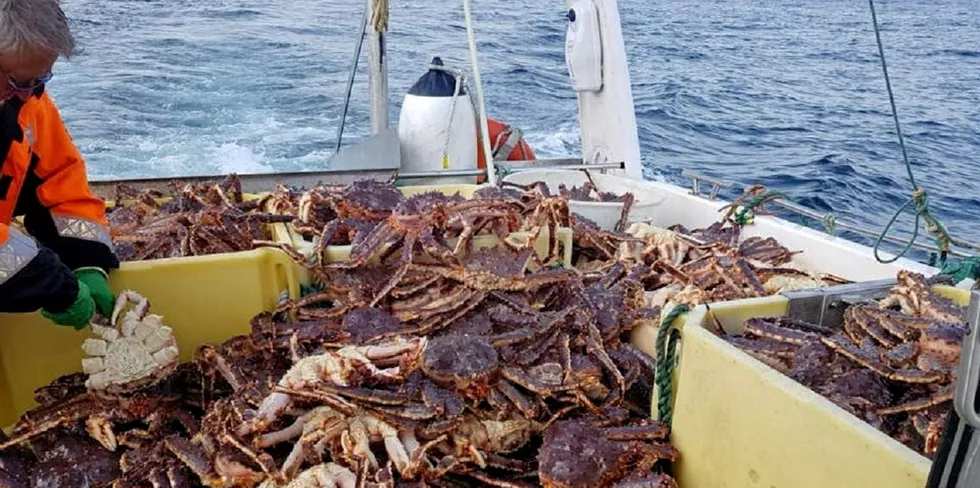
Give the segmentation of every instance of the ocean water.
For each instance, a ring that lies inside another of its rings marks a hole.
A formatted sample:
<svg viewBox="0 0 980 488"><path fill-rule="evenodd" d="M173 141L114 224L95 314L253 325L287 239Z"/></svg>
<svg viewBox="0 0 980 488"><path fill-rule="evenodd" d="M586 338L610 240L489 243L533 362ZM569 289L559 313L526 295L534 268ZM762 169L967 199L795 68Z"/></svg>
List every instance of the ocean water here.
<svg viewBox="0 0 980 488"><path fill-rule="evenodd" d="M629 57L642 154L647 176L687 184L680 174L685 169L747 184L761 183L811 207L872 228L879 228L911 193L891 119L867 3L853 0L704 1L700 2L621 0L620 6ZM331 155L363 2L310 0L265 3L254 0L64 0L83 53L57 66L50 88L94 178L283 171L318 168ZM918 182L929 191L931 207L957 237L980 241L980 167L980 0L879 0L877 8L903 130ZM489 114L522 127L539 157L574 156L580 151L575 105L563 58L565 2L536 0L501 5L475 0L473 7ZM391 123L396 123L401 97L435 55L450 65L468 67L463 9L458 1L404 0L392 3L388 44ZM364 51L344 135L348 144L369 134ZM900 234L912 226L908 215L899 221Z"/></svg>

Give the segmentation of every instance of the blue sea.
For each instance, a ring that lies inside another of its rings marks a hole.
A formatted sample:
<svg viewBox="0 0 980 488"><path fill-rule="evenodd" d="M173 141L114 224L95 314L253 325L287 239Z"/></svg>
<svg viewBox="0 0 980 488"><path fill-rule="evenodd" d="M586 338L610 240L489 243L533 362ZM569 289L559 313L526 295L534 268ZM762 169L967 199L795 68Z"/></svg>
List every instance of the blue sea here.
<svg viewBox="0 0 980 488"><path fill-rule="evenodd" d="M746 184L761 183L804 205L877 230L911 193L897 142L867 3L859 0L702 0L621 0L620 7L629 58L643 160L648 177L687 184L681 173L685 169ZM92 179L317 169L332 153L363 2L311 0L266 3L253 0L64 0L83 54L57 65L50 89L87 161ZM959 238L980 241L980 74L980 0L881 0L876 4L898 108L915 174L930 196L931 209ZM530 0L503 4L473 0L481 67L490 115L523 128L539 157L579 156L576 105L564 62L565 2ZM461 2L437 0L392 1L388 45L392 124L396 123L402 95L436 55L450 65L469 68ZM345 131L346 144L369 134L364 50ZM906 216L899 224L906 232L912 221Z"/></svg>

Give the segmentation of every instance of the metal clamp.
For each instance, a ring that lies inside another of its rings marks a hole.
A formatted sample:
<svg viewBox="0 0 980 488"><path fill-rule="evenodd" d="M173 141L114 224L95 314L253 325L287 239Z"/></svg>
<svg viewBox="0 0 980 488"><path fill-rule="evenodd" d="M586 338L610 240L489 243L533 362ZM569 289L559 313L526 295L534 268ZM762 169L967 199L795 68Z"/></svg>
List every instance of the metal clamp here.
<svg viewBox="0 0 980 488"><path fill-rule="evenodd" d="M847 305L881 299L898 282L893 278L881 280L838 285L817 289L787 291L780 294L789 300L787 317L805 321L827 327L840 327L843 322L843 313Z"/></svg>
<svg viewBox="0 0 980 488"><path fill-rule="evenodd" d="M980 429L980 413L977 409L978 389L980 385L980 334L977 329L980 324L980 292L972 291L968 314L969 331L963 341L961 349L961 357L957 377L956 390L954 398L954 407L961 419L975 429Z"/></svg>

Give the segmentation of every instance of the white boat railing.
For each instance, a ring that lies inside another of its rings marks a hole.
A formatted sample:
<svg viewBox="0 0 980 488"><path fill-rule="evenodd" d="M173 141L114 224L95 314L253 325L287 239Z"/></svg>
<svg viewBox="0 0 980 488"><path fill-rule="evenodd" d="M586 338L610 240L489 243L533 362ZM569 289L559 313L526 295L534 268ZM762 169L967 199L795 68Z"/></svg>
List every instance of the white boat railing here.
<svg viewBox="0 0 980 488"><path fill-rule="evenodd" d="M487 175L487 169L457 170L445 170L425 172L411 172L403 173L391 168L367 168L363 169L336 169L321 171L280 172L272 173L236 174L242 185L242 190L249 193L256 193L272 191L279 185L298 188L311 186L318 183L333 184L346 184L360 179L389 180L405 180L439 178L474 177L474 184L477 177ZM144 189L167 191L172 183L201 183L220 180L228 175L195 175L187 176L91 180L90 185L94 193L105 199L112 199L115 195L115 189L118 184L125 184ZM585 164L578 158L554 158L537 160L498 162L495 168L499 175L546 168L552 169L605 171L623 169L623 163Z"/></svg>
<svg viewBox="0 0 980 488"><path fill-rule="evenodd" d="M785 199L776 199L766 203L772 206L781 208L792 213L821 222L826 232L833 235L836 230L842 230L873 239L878 239L882 232L869 229L856 224L841 220L834 214L821 212ZM739 187L746 188L748 186L702 175L684 169L682 175L692 180L691 194L697 196L714 200L721 189L730 189ZM936 246L913 241L910 247L933 254L938 254L942 251ZM904 247L909 245L911 240L899 237L884 235L883 241ZM950 248L946 254L956 257L970 257L970 254ZM710 184L707 197L700 193L704 182Z"/></svg>

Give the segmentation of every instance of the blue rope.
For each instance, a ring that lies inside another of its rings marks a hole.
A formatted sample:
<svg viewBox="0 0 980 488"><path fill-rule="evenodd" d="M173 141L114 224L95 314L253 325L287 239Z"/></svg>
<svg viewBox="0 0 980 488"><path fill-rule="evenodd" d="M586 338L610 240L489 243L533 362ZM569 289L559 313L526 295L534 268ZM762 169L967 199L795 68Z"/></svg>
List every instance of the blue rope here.
<svg viewBox="0 0 980 488"><path fill-rule="evenodd" d="M900 125L900 121L888 72L886 59L874 4L874 0L868 0L882 69L893 117L894 124L907 174L913 189L912 197L908 200L895 212L878 237L873 248L874 256L878 262L886 264L892 263L905 256L912 247L919 236L920 221L924 220L927 232L932 235L940 252L940 264L944 264L949 251L950 244L960 244L951 237L943 224L930 213L926 192L916 182L907 151ZM879 248L900 215L913 204L915 208L915 217L913 233L912 237L904 248L894 258L887 260L881 258L879 254Z"/></svg>

